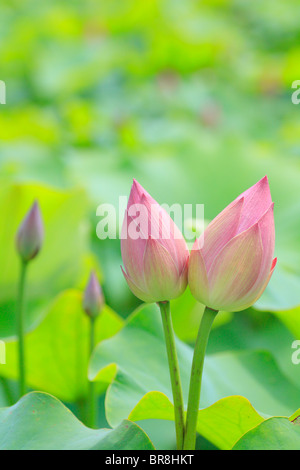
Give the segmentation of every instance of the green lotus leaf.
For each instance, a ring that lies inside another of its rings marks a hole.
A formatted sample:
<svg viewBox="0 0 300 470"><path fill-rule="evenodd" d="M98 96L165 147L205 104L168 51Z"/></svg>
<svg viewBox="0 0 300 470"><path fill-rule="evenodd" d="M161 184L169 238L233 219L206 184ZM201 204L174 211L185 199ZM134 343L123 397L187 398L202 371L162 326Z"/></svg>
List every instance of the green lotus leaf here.
<svg viewBox="0 0 300 470"><path fill-rule="evenodd" d="M233 450L300 450L300 428L299 424L291 422L286 418L279 418L271 418L263 422L247 433L237 442L233 448Z"/></svg>
<svg viewBox="0 0 300 470"><path fill-rule="evenodd" d="M106 415L109 423L114 427L130 415L144 396L150 392L159 392L165 396L163 399L172 402L172 396L166 352L159 311L155 305L145 305L136 311L130 318L122 330L116 335L98 345L90 363L89 378L101 381L107 380L107 374L114 375L113 381L107 392L106 401ZM201 408L205 409L224 398L237 395L247 398L260 416L288 416L298 407L299 389L294 385L281 373L271 355L266 352L244 351L246 352L228 352L207 356L205 365L201 401ZM185 404L187 403L189 379L193 350L188 346L177 339L177 347ZM238 438L236 432L227 443L224 435L224 441L213 440L224 447ZM164 406L159 406L154 417L164 419ZM236 410L233 405L234 401L228 401L234 407L231 411L234 417ZM219 432L217 423L214 432ZM246 413L248 405L243 408ZM151 400L143 403L151 404ZM247 413L245 419L247 423Z"/></svg>
<svg viewBox="0 0 300 470"><path fill-rule="evenodd" d="M245 433L262 422L265 419L257 413L248 400L243 397L237 396L233 396L222 399L208 408L199 410L197 428L198 433L214 444L218 449L227 450L231 449L238 439ZM148 419L157 419L174 420L174 406L165 394L158 392L150 392L143 397L129 415L129 419L133 421L140 421Z"/></svg>
<svg viewBox="0 0 300 470"><path fill-rule="evenodd" d="M145 433L135 424L125 419L116 429L105 429L93 430L86 427L59 401L51 395L38 392L34 392L25 396L12 407L0 409L0 450L135 450L154 449L153 445Z"/></svg>
<svg viewBox="0 0 300 470"><path fill-rule="evenodd" d="M68 290L59 295L52 304L47 315L37 328L26 335L26 356L28 384L31 388L46 391L65 401L71 402L87 396L87 379L89 340L89 320L82 308L82 292L78 290ZM116 334L122 326L123 320L106 305L96 322L96 341L99 342ZM17 344L14 340L6 343L6 365L0 365L0 376L16 379L18 378L18 357Z"/></svg>

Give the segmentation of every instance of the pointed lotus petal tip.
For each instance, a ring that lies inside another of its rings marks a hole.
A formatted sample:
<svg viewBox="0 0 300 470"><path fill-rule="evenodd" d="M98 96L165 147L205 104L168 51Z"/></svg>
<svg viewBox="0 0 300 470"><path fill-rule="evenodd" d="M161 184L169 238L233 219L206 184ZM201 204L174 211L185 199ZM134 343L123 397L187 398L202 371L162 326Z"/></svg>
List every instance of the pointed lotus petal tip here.
<svg viewBox="0 0 300 470"><path fill-rule="evenodd" d="M91 271L90 277L84 293L83 302L83 308L85 312L88 316L92 318L96 318L101 312L103 308L104 304L104 298L101 287L96 274L95 271Z"/></svg>
<svg viewBox="0 0 300 470"><path fill-rule="evenodd" d="M137 189L139 186L139 184L136 179L133 179L132 185L131 188L133 189Z"/></svg>
<svg viewBox="0 0 300 470"><path fill-rule="evenodd" d="M266 175L259 180L253 185L252 186L252 188L259 186L269 186L268 176ZM250 190L251 188L251 187L249 188Z"/></svg>
<svg viewBox="0 0 300 470"><path fill-rule="evenodd" d="M136 180L133 180L133 182L131 186L131 192L135 192L135 191L139 192L138 191L139 186Z"/></svg>
<svg viewBox="0 0 300 470"><path fill-rule="evenodd" d="M138 191L137 192L141 195L143 195L145 191L142 185L134 178L133 181L132 186L132 190Z"/></svg>
<svg viewBox="0 0 300 470"><path fill-rule="evenodd" d="M270 191L269 180L267 175L265 175L262 179L257 182L255 186L261 186L271 197Z"/></svg>
<svg viewBox="0 0 300 470"><path fill-rule="evenodd" d="M196 238L192 247L191 252L191 253L195 251L201 251L202 247L203 249L204 240L202 236L201 236L197 238Z"/></svg>
<svg viewBox="0 0 300 470"><path fill-rule="evenodd" d="M271 272L273 272L277 264L278 258L276 257L275 259L274 257L271 268Z"/></svg>
<svg viewBox="0 0 300 470"><path fill-rule="evenodd" d="M16 238L16 242L17 250L23 261L27 262L35 258L38 254L42 246L44 238L44 229L42 217L38 201L36 199L27 213L20 225L17 234Z"/></svg>
<svg viewBox="0 0 300 470"><path fill-rule="evenodd" d="M255 190L260 187L263 188L269 189L269 183L268 176L266 175L263 177L246 190L243 194L246 193L250 192L250 193L254 190Z"/></svg>
<svg viewBox="0 0 300 470"><path fill-rule="evenodd" d="M141 204L141 199L145 194L146 198L152 199L145 189L142 186L136 179L133 179L133 182L131 188L127 207L130 208L130 206L137 204Z"/></svg>

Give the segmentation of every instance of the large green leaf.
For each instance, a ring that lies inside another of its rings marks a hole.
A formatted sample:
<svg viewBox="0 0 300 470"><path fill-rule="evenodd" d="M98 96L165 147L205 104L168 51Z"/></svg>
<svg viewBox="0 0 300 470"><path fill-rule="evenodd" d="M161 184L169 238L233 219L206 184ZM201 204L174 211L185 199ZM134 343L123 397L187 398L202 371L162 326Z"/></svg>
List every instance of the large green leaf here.
<svg viewBox="0 0 300 470"><path fill-rule="evenodd" d="M0 338L11 336L15 335L15 304L20 265L15 246L15 234L22 219L35 199L39 199L45 226L45 241L39 256L29 265L26 292L26 323L27 327L31 326L38 315L45 310L45 305L62 290L70 286L79 286L87 277L89 268L91 264L88 253L88 234L84 217L87 206L87 201L82 191L64 191L52 189L35 184L16 184L12 186L4 184L0 189L0 214L3 221L0 233L0 286Z"/></svg>
<svg viewBox="0 0 300 470"><path fill-rule="evenodd" d="M107 392L106 401L106 413L109 423L114 426L120 423L122 419L128 417L139 401L149 392L161 392L172 402L172 396L163 333L159 312L155 305L145 305L131 316L126 325L118 334L98 346L91 360L89 376L93 379L103 381L108 380L114 370L115 377ZM201 408L207 408L222 398L234 395L240 395L246 397L257 411L264 414L289 416L298 406L299 389L288 381L280 372L272 357L267 352L229 352L206 357L201 402ZM182 380L185 403L187 402L188 388L193 349L178 340L177 347ZM158 409L156 416L164 415L164 405Z"/></svg>
<svg viewBox="0 0 300 470"><path fill-rule="evenodd" d="M26 356L28 385L32 388L49 392L62 399L70 402L85 396L87 391L87 377L89 342L89 320L82 309L82 293L77 290L68 290L57 297L45 318L36 329L26 335ZM108 338L118 332L123 323L119 316L108 307L105 307L96 323L96 338L97 342ZM18 375L18 364L17 343L13 341L6 343L6 365L0 365L0 375L16 379Z"/></svg>
<svg viewBox="0 0 300 470"><path fill-rule="evenodd" d="M300 450L300 426L291 422L286 418L272 418L265 421L244 435L236 444L233 448L233 450Z"/></svg>
<svg viewBox="0 0 300 470"><path fill-rule="evenodd" d="M227 450L231 449L238 439L245 433L262 422L264 418L256 412L248 400L243 397L237 396L233 396L220 400L208 408L199 410L198 416L197 431L200 434L219 448L223 450ZM143 397L129 415L129 419L133 421L139 421L149 419L157 419L174 420L174 407L170 400L164 394L157 392L150 392Z"/></svg>
<svg viewBox="0 0 300 470"><path fill-rule="evenodd" d="M208 348L208 352L213 353L236 350L260 350L264 349L270 352L276 361L282 373L293 383L300 388L300 374L297 373L297 367L292 361L292 354L294 351L291 347L295 339L299 338L300 334L298 309L287 312L277 312L273 314L257 311L252 308L244 312L239 312L235 314L233 320L229 323L221 325L220 328L214 329L211 334Z"/></svg>
<svg viewBox="0 0 300 470"><path fill-rule="evenodd" d="M125 419L116 429L107 429L93 430L86 427L60 402L49 394L34 392L25 396L12 407L0 409L0 450L136 450L153 449L153 446L146 434L135 424Z"/></svg>
<svg viewBox="0 0 300 470"><path fill-rule="evenodd" d="M6 392L6 383L5 383L3 378L1 378L0 383L0 407L3 407L8 405L8 402L7 404L8 398Z"/></svg>
<svg viewBox="0 0 300 470"><path fill-rule="evenodd" d="M2 407L9 406L15 403L17 400L19 396L19 388L17 383L11 380L9 380L3 377L0 377L0 408Z"/></svg>
<svg viewBox="0 0 300 470"><path fill-rule="evenodd" d="M295 340L300 338L300 307L285 311L274 312L274 314L291 332L294 336Z"/></svg>

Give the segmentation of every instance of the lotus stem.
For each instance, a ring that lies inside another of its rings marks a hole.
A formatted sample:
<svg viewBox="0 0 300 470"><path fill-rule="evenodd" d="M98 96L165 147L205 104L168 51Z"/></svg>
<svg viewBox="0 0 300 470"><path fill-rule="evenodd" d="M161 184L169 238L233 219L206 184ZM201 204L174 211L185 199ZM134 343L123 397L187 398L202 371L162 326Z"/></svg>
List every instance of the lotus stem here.
<svg viewBox="0 0 300 470"><path fill-rule="evenodd" d="M175 339L173 328L170 306L170 302L166 301L166 302L158 302L161 312L164 332L169 365L173 397L174 404L175 422L176 433L177 449L182 451L184 440L184 406L178 359L176 350Z"/></svg>
<svg viewBox="0 0 300 470"><path fill-rule="evenodd" d="M23 261L22 260L21 265L18 292L17 319L18 350L19 356L19 391L20 399L26 392L26 373L25 350L24 325L24 299L25 287L27 268L27 262Z"/></svg>
<svg viewBox="0 0 300 470"><path fill-rule="evenodd" d="M88 400L88 410L89 408L88 417L88 423L90 428L96 428L97 420L97 402L96 385L94 381L89 381ZM93 353L95 346L95 325L96 317L90 317L90 334L89 355L89 359Z"/></svg>
<svg viewBox="0 0 300 470"><path fill-rule="evenodd" d="M200 403L201 388L204 363L209 335L215 318L218 312L207 307L206 307L203 314L195 346L193 361L192 365L190 385L186 425L186 429L183 450L195 450L196 442L196 433L198 414Z"/></svg>

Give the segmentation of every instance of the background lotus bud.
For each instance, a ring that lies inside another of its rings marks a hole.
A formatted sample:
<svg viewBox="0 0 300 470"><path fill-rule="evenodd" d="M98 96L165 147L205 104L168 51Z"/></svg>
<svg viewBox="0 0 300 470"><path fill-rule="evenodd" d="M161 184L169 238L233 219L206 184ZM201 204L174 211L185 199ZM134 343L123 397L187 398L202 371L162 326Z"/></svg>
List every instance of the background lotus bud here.
<svg viewBox="0 0 300 470"><path fill-rule="evenodd" d="M35 202L23 221L20 226L18 231L16 240L17 250L21 257L24 262L28 262L37 256L42 246L44 237L44 230L43 223L39 206L37 201Z"/></svg>
<svg viewBox="0 0 300 470"><path fill-rule="evenodd" d="M96 318L101 312L105 303L104 298L101 287L98 281L96 274L92 272L85 290L83 300L83 308L85 312L88 316L92 318Z"/></svg>
<svg viewBox="0 0 300 470"><path fill-rule="evenodd" d="M272 201L267 176L243 193L217 216L209 225L202 235L195 243L190 257L189 270L189 283L192 294L200 302L215 310L239 311L249 307L259 298L267 286L275 267L277 259L273 259L275 240L275 235L273 209L274 205Z"/></svg>
<svg viewBox="0 0 300 470"><path fill-rule="evenodd" d="M187 245L180 231L165 210L150 196L138 182L134 180L129 199L122 230L121 251L125 270L121 269L132 292L140 299L146 302L156 302L170 300L180 296L186 288L187 283L189 252Z"/></svg>

